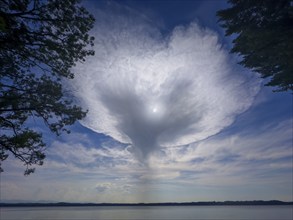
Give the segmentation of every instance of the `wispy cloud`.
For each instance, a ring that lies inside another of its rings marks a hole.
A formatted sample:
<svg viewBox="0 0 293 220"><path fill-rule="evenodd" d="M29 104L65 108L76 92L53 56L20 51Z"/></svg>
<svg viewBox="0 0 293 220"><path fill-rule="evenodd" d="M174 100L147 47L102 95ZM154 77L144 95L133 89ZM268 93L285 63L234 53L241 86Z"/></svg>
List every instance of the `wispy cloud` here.
<svg viewBox="0 0 293 220"><path fill-rule="evenodd" d="M248 73L243 74L244 70L239 68L236 63L222 47L218 40L217 34L194 23L184 27L180 26L175 28L168 36L163 37L158 29L133 13L115 14L96 11L97 23L93 33L96 37L95 46L95 56L76 68L77 76L75 82L76 94L85 107L89 109L88 117L83 121L83 125L97 132L106 134L119 141L134 146L133 151L137 157L142 160L148 158L149 154L161 146L177 146L184 145L207 138L219 132L233 122L236 116L250 107L259 88L258 82Z"/></svg>
<svg viewBox="0 0 293 220"><path fill-rule="evenodd" d="M212 173L219 176L235 177L240 176L247 175L255 179L257 175L264 174L268 171L273 175L278 175L278 171L283 170L290 171L292 160L291 133L291 120L275 124L269 131L265 130L258 133L243 131L233 135L218 135L200 142L184 146L176 147L168 147L162 148L149 158L150 162L148 168L141 165L129 151L129 147L121 146L106 146L95 148L94 144L88 146L84 146L78 143L67 143L55 142L51 147L51 159L56 163L65 164L72 169L71 172L84 172L103 173L114 178L121 178L126 177L130 178L162 180L181 179L187 174L191 182L193 175L198 178L202 178L208 176Z"/></svg>
<svg viewBox="0 0 293 220"><path fill-rule="evenodd" d="M169 198L174 201L174 192L182 192L180 199L185 201L194 196L198 189L206 195L200 198L217 199L217 193L224 193L230 189L238 188L236 199L240 196L247 195L246 199L274 199L276 193L289 201L290 194L287 189L292 188L292 167L291 120L286 120L279 123L266 123L266 126L260 126L256 127L260 132L244 129L233 135L219 134L203 141L185 146L175 147L164 147L150 156L149 167L144 166L136 160L133 154L128 151L130 147L114 142L107 142L100 146L96 146L94 140L86 136L82 136L88 141L82 139L63 142L55 141L48 149L48 157L45 164L37 169L36 173L20 182L16 180L22 177L22 171L14 161L10 160L5 163L7 172L1 174L1 199L10 198L10 199L29 198L32 194L39 200L68 201L83 201L106 202L117 201L123 202L152 201L156 199ZM258 194L258 198L248 193L256 189L265 191L263 196ZM209 190L222 189L211 196ZM156 194L159 190L162 198ZM225 194L226 198L231 198L229 194ZM241 195L241 188L246 189Z"/></svg>

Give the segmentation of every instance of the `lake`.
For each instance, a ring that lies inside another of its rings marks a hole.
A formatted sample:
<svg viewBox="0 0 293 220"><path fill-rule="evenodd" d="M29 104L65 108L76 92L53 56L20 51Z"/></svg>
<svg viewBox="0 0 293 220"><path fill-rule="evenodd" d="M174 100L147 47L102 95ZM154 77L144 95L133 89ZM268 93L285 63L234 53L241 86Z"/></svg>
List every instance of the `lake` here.
<svg viewBox="0 0 293 220"><path fill-rule="evenodd" d="M292 220L293 215L292 211L293 207L289 205L285 206L148 206L136 207L132 206L114 207L109 206L91 207L6 207L0 208L0 219L3 220L142 220L146 219L151 220L192 220L190 219L199 220L213 220L217 219L226 220Z"/></svg>

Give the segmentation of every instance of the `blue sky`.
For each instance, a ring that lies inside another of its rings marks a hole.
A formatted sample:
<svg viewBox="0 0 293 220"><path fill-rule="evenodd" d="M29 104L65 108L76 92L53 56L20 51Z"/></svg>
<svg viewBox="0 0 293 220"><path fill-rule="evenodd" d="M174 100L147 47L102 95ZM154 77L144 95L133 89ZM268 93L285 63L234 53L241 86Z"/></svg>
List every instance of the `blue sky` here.
<svg viewBox="0 0 293 220"><path fill-rule="evenodd" d="M77 78L64 86L72 90L79 104L90 111L87 118L71 127L72 134L55 137L41 124L31 125L43 131L47 146L47 157L44 165L37 168L35 173L27 177L23 176L24 167L11 156L3 165L5 172L1 174L1 201L55 201L78 202L137 202L253 200L258 199L268 200L277 199L292 202L292 95L288 93L274 93L271 88L263 86L264 82L254 73L236 64L239 58L228 53L232 39L224 37L224 32L217 23L216 11L227 7L226 1L85 1L85 5L98 18L92 34L96 37L95 47L96 55L74 69Z"/></svg>

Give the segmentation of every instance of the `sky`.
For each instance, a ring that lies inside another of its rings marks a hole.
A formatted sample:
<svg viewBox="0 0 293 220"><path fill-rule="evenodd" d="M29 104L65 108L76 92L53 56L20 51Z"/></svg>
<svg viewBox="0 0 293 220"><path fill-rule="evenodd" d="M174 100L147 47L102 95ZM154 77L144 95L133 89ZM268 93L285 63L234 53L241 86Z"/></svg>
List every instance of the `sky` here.
<svg viewBox="0 0 293 220"><path fill-rule="evenodd" d="M9 157L3 164L4 173L1 173L1 201L6 202L28 201L33 202L177 202L243 200L277 200L293 201L292 178L292 94L272 92L273 88L262 86L266 83L255 73L238 65L239 57L229 53L232 39L224 36L224 31L217 22L216 11L227 8L227 1L138 1L124 0L122 1L87 1L83 3L96 18L96 24L91 34L95 36L95 56L88 58L84 64L77 64L73 71L76 75L75 79L63 85L71 90L77 103L89 111L86 118L70 127L72 134L55 137L41 124L31 125L42 131L47 145L46 153L47 157L43 166L37 168L35 173L28 176L23 176L24 166L13 157Z"/></svg>

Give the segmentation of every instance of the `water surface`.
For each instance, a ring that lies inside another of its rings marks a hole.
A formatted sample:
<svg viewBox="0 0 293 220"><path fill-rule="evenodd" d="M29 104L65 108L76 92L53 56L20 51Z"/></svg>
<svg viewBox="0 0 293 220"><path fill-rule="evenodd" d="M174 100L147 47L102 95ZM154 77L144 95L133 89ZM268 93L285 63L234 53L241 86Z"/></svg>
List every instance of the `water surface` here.
<svg viewBox="0 0 293 220"><path fill-rule="evenodd" d="M0 219L4 220L82 220L142 220L146 219L151 220L192 220L213 220L217 219L224 220L292 220L293 218L292 210L293 206L286 206L144 206L140 207L134 206L110 207L100 207L102 206L94 207L9 207L1 208Z"/></svg>

